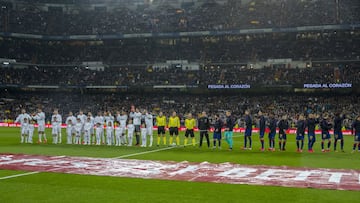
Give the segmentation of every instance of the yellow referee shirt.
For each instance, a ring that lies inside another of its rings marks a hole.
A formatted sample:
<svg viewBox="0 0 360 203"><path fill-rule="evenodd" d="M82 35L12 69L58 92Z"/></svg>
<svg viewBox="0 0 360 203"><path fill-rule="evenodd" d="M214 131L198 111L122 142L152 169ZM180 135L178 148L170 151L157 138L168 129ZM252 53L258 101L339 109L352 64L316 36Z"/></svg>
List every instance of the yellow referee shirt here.
<svg viewBox="0 0 360 203"><path fill-rule="evenodd" d="M161 127L166 125L166 117L164 116L160 116L162 117L157 116L156 118L156 122L157 126L161 126Z"/></svg>
<svg viewBox="0 0 360 203"><path fill-rule="evenodd" d="M168 127L175 127L179 128L180 126L180 120L178 116L174 117L170 117L169 120Z"/></svg>
<svg viewBox="0 0 360 203"><path fill-rule="evenodd" d="M186 129L192 130L192 128L193 130L196 124L195 119L193 118L189 119L185 119L185 125Z"/></svg>

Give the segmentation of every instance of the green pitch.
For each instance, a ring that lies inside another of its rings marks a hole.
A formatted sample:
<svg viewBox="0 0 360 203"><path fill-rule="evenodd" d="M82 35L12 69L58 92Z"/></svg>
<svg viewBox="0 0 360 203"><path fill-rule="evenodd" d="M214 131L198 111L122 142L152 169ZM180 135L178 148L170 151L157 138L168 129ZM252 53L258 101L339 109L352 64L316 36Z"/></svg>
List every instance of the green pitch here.
<svg viewBox="0 0 360 203"><path fill-rule="evenodd" d="M235 185L223 184L171 181L108 177L49 173L39 173L30 175L0 180L0 202L218 202L326 202L355 202L359 197L359 191L348 191L290 188L265 186ZM243 138L240 133L234 133L234 151L228 151L226 142L222 142L222 150L213 150L206 147L201 148L189 146L185 147L171 148L164 146L148 148L132 147L85 146L41 144L20 144L19 128L0 128L0 153L12 153L79 156L98 157L118 157L125 156L132 159L165 160L199 162L206 161L216 163L229 162L253 165L282 165L298 167L360 169L360 153L351 153L353 138L345 135L345 153L339 152L321 153L319 139L315 146L315 154L305 152L301 154L296 153L295 136L288 135L287 152L259 152L260 145L257 135L253 135L253 151L243 151L239 149L243 144ZM0 170L0 178L27 172L17 171ZM48 140L51 142L50 131L47 130ZM63 131L63 144L65 141L65 131ZM143 154L135 155L142 152L150 152ZM151 152L157 149L165 150ZM182 139L183 134L179 134Z"/></svg>

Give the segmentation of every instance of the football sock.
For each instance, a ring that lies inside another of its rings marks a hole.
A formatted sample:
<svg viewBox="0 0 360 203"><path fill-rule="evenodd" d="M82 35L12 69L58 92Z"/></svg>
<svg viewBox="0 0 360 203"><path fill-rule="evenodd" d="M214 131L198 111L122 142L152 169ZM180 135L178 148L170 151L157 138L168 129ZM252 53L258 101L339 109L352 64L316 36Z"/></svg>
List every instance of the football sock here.
<svg viewBox="0 0 360 203"><path fill-rule="evenodd" d="M328 141L328 143L327 148L330 149L331 143L331 141Z"/></svg>
<svg viewBox="0 0 360 203"><path fill-rule="evenodd" d="M340 142L341 146L341 150L343 150L344 145L344 141L345 140L341 139L341 144Z"/></svg>
<svg viewBox="0 0 360 203"><path fill-rule="evenodd" d="M180 140L179 136L176 136L176 144L179 145L180 145Z"/></svg>
<svg viewBox="0 0 360 203"><path fill-rule="evenodd" d="M195 146L196 145L196 141L195 138L192 138L192 145Z"/></svg>
<svg viewBox="0 0 360 203"><path fill-rule="evenodd" d="M221 147L221 139L219 139L218 142L218 146ZM359 150L360 148L360 143L359 145Z"/></svg>
<svg viewBox="0 0 360 203"><path fill-rule="evenodd" d="M160 144L161 139L159 135L157 138L157 145L161 145Z"/></svg>
<svg viewBox="0 0 360 203"><path fill-rule="evenodd" d="M184 145L185 147L188 143L188 138L185 138L184 141Z"/></svg>
<svg viewBox="0 0 360 203"><path fill-rule="evenodd" d="M299 141L296 141L297 148L300 149L300 145Z"/></svg>
<svg viewBox="0 0 360 203"><path fill-rule="evenodd" d="M163 136L163 144L166 145L167 144L167 140L165 136Z"/></svg>
<svg viewBox="0 0 360 203"><path fill-rule="evenodd" d="M261 147L263 150L264 146L264 141L265 140L261 139Z"/></svg>
<svg viewBox="0 0 360 203"><path fill-rule="evenodd" d="M152 146L153 142L153 137L154 136L150 135L150 141L149 145Z"/></svg>
<svg viewBox="0 0 360 203"><path fill-rule="evenodd" d="M252 140L251 136L248 136L249 142L249 148L252 148Z"/></svg>
<svg viewBox="0 0 360 203"><path fill-rule="evenodd" d="M334 144L334 149L336 152L337 144L338 139L335 139Z"/></svg>
<svg viewBox="0 0 360 203"><path fill-rule="evenodd" d="M304 141L302 139L301 141L301 150L302 150L304 145Z"/></svg>
<svg viewBox="0 0 360 203"><path fill-rule="evenodd" d="M169 143L170 145L173 144L173 136L170 136Z"/></svg>
<svg viewBox="0 0 360 203"><path fill-rule="evenodd" d="M353 150L357 149L356 148L356 145L358 144L354 143L353 146Z"/></svg>
<svg viewBox="0 0 360 203"><path fill-rule="evenodd" d="M216 140L213 140L213 146L216 147Z"/></svg>
<svg viewBox="0 0 360 203"><path fill-rule="evenodd" d="M286 142L287 141L283 141L282 146L282 150L285 150Z"/></svg>
<svg viewBox="0 0 360 203"><path fill-rule="evenodd" d="M247 136L244 136L244 148L248 147L247 146Z"/></svg>
<svg viewBox="0 0 360 203"><path fill-rule="evenodd" d="M324 148L324 140L323 142L322 140L321 145L322 151Z"/></svg>
<svg viewBox="0 0 360 203"><path fill-rule="evenodd" d="M279 148L281 151L282 147L282 142L281 141L277 142L279 143Z"/></svg>

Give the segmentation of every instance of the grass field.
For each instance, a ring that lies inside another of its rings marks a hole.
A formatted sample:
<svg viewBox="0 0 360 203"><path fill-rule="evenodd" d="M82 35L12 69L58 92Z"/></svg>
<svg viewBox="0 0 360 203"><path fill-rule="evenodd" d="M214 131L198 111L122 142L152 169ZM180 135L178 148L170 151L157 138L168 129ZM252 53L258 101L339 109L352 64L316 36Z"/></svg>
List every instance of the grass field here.
<svg viewBox="0 0 360 203"><path fill-rule="evenodd" d="M122 178L52 173L40 173L1 180L2 177L26 173L21 171L0 170L0 198L0 202L291 202L356 202L359 198L359 191L346 191L292 188L265 186L237 185L208 183ZM155 151L158 147L147 148L131 147L86 146L40 144L19 144L19 128L0 128L0 153L14 153L52 155L83 156L92 157L104 157L111 158L125 156L132 159L161 160L200 162L205 161L215 163L229 162L252 165L288 166L322 168L360 169L360 153L351 153L352 137L346 136L345 145L345 153L340 152L320 153L320 141L315 144L315 154L304 153L300 154L295 152L295 141L294 136L288 136L287 152L261 152L257 150L261 147L257 135L253 135L253 151L243 151L239 149L243 144L243 138L240 133L234 133L234 151L226 151L227 145L224 141L222 150L214 150L206 148L190 147L169 148L161 151ZM136 155L138 152L147 152L147 153ZM49 130L46 135L51 135Z"/></svg>

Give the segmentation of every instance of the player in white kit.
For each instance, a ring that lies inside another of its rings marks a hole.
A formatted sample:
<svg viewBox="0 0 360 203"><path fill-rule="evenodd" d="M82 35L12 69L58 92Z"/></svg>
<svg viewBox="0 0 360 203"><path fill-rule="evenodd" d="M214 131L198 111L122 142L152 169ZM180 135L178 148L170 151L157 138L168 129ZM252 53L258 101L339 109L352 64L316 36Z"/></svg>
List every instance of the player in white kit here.
<svg viewBox="0 0 360 203"><path fill-rule="evenodd" d="M94 128L95 124L94 121L94 117L93 117L91 112L88 112L87 118L90 118L90 121L92 125L92 127L90 131L91 136L90 137L90 144L92 140L93 144L95 141L95 126Z"/></svg>
<svg viewBox="0 0 360 203"><path fill-rule="evenodd" d="M132 119L130 119L127 126L127 130L128 142L128 146L132 146L132 142L135 129L135 127L132 122Z"/></svg>
<svg viewBox="0 0 360 203"><path fill-rule="evenodd" d="M145 121L147 132L147 136L151 137L150 138L149 148L150 147L152 147L153 141L153 115L145 110Z"/></svg>
<svg viewBox="0 0 360 203"><path fill-rule="evenodd" d="M28 143L33 143L33 137L35 126L34 128L35 120L31 119L28 126Z"/></svg>
<svg viewBox="0 0 360 203"><path fill-rule="evenodd" d="M84 145L90 145L91 143L90 138L91 140L91 134L93 130L93 124L91 120L91 117L88 117L84 125L84 137L83 142L84 140Z"/></svg>
<svg viewBox="0 0 360 203"><path fill-rule="evenodd" d="M147 129L145 123L142 123L140 129L141 127L141 139L142 137L141 147L146 147L147 145Z"/></svg>
<svg viewBox="0 0 360 203"><path fill-rule="evenodd" d="M59 139L58 136L60 135L61 129L62 118L60 114L58 113L58 109L54 109L54 111L51 119L52 127L53 144L57 144Z"/></svg>
<svg viewBox="0 0 360 203"><path fill-rule="evenodd" d="M29 129L29 122L28 118L24 118L21 129L21 143L27 143L28 139Z"/></svg>
<svg viewBox="0 0 360 203"><path fill-rule="evenodd" d="M113 141L113 124L110 120L109 122L108 120L106 128L106 133L107 145L110 146L112 145Z"/></svg>
<svg viewBox="0 0 360 203"><path fill-rule="evenodd" d="M97 136L97 132L99 132L100 138L100 143L101 141L101 137L104 143L105 140L103 131L104 123L104 116L103 118L102 114L100 110L97 114L97 115L94 119L94 123L96 124L95 129L96 136ZM97 137L96 140L97 142Z"/></svg>
<svg viewBox="0 0 360 203"><path fill-rule="evenodd" d="M81 144L81 138L83 127L83 123L82 123L80 118L77 118L77 121L74 128L75 130L75 139L74 144L79 144L77 145Z"/></svg>
<svg viewBox="0 0 360 203"><path fill-rule="evenodd" d="M66 124L67 141L67 144L72 144L73 142L73 138L75 134L75 131L74 127L77 121L76 122L76 117L72 115L74 114L70 111L68 117L67 117L65 122Z"/></svg>
<svg viewBox="0 0 360 203"><path fill-rule="evenodd" d="M121 135L120 140L121 138L121 144L126 144L126 138L125 134L126 130L126 125L128 117L125 111L123 110L120 115L119 111L116 118L119 123L119 126L121 131Z"/></svg>
<svg viewBox="0 0 360 203"><path fill-rule="evenodd" d="M139 146L140 144L140 130L141 120L142 114L138 108L136 108L135 111L131 111L130 113L130 117L133 119L133 123L135 128L136 144L136 146Z"/></svg>
<svg viewBox="0 0 360 203"><path fill-rule="evenodd" d="M29 114L27 114L25 109L22 109L21 112L21 114L19 114L15 121L15 123L20 123L21 140L22 144L23 143L25 138L23 136L23 132L27 132L28 124L28 123L31 118ZM26 122L25 124L25 120L26 118Z"/></svg>
<svg viewBox="0 0 360 203"><path fill-rule="evenodd" d="M41 143L43 137L45 144L47 141L47 140L45 132L45 114L40 107L39 109L38 107L37 112L33 117L34 121L35 119L38 125L38 143Z"/></svg>
<svg viewBox="0 0 360 203"><path fill-rule="evenodd" d="M100 145L101 141L101 137L103 132L103 128L102 127L103 125L99 123L96 123L95 131L96 137L96 145Z"/></svg>
<svg viewBox="0 0 360 203"><path fill-rule="evenodd" d="M115 138L115 146L119 146L121 145L121 141L122 131L120 127L118 122L116 122L118 121L114 122Z"/></svg>

